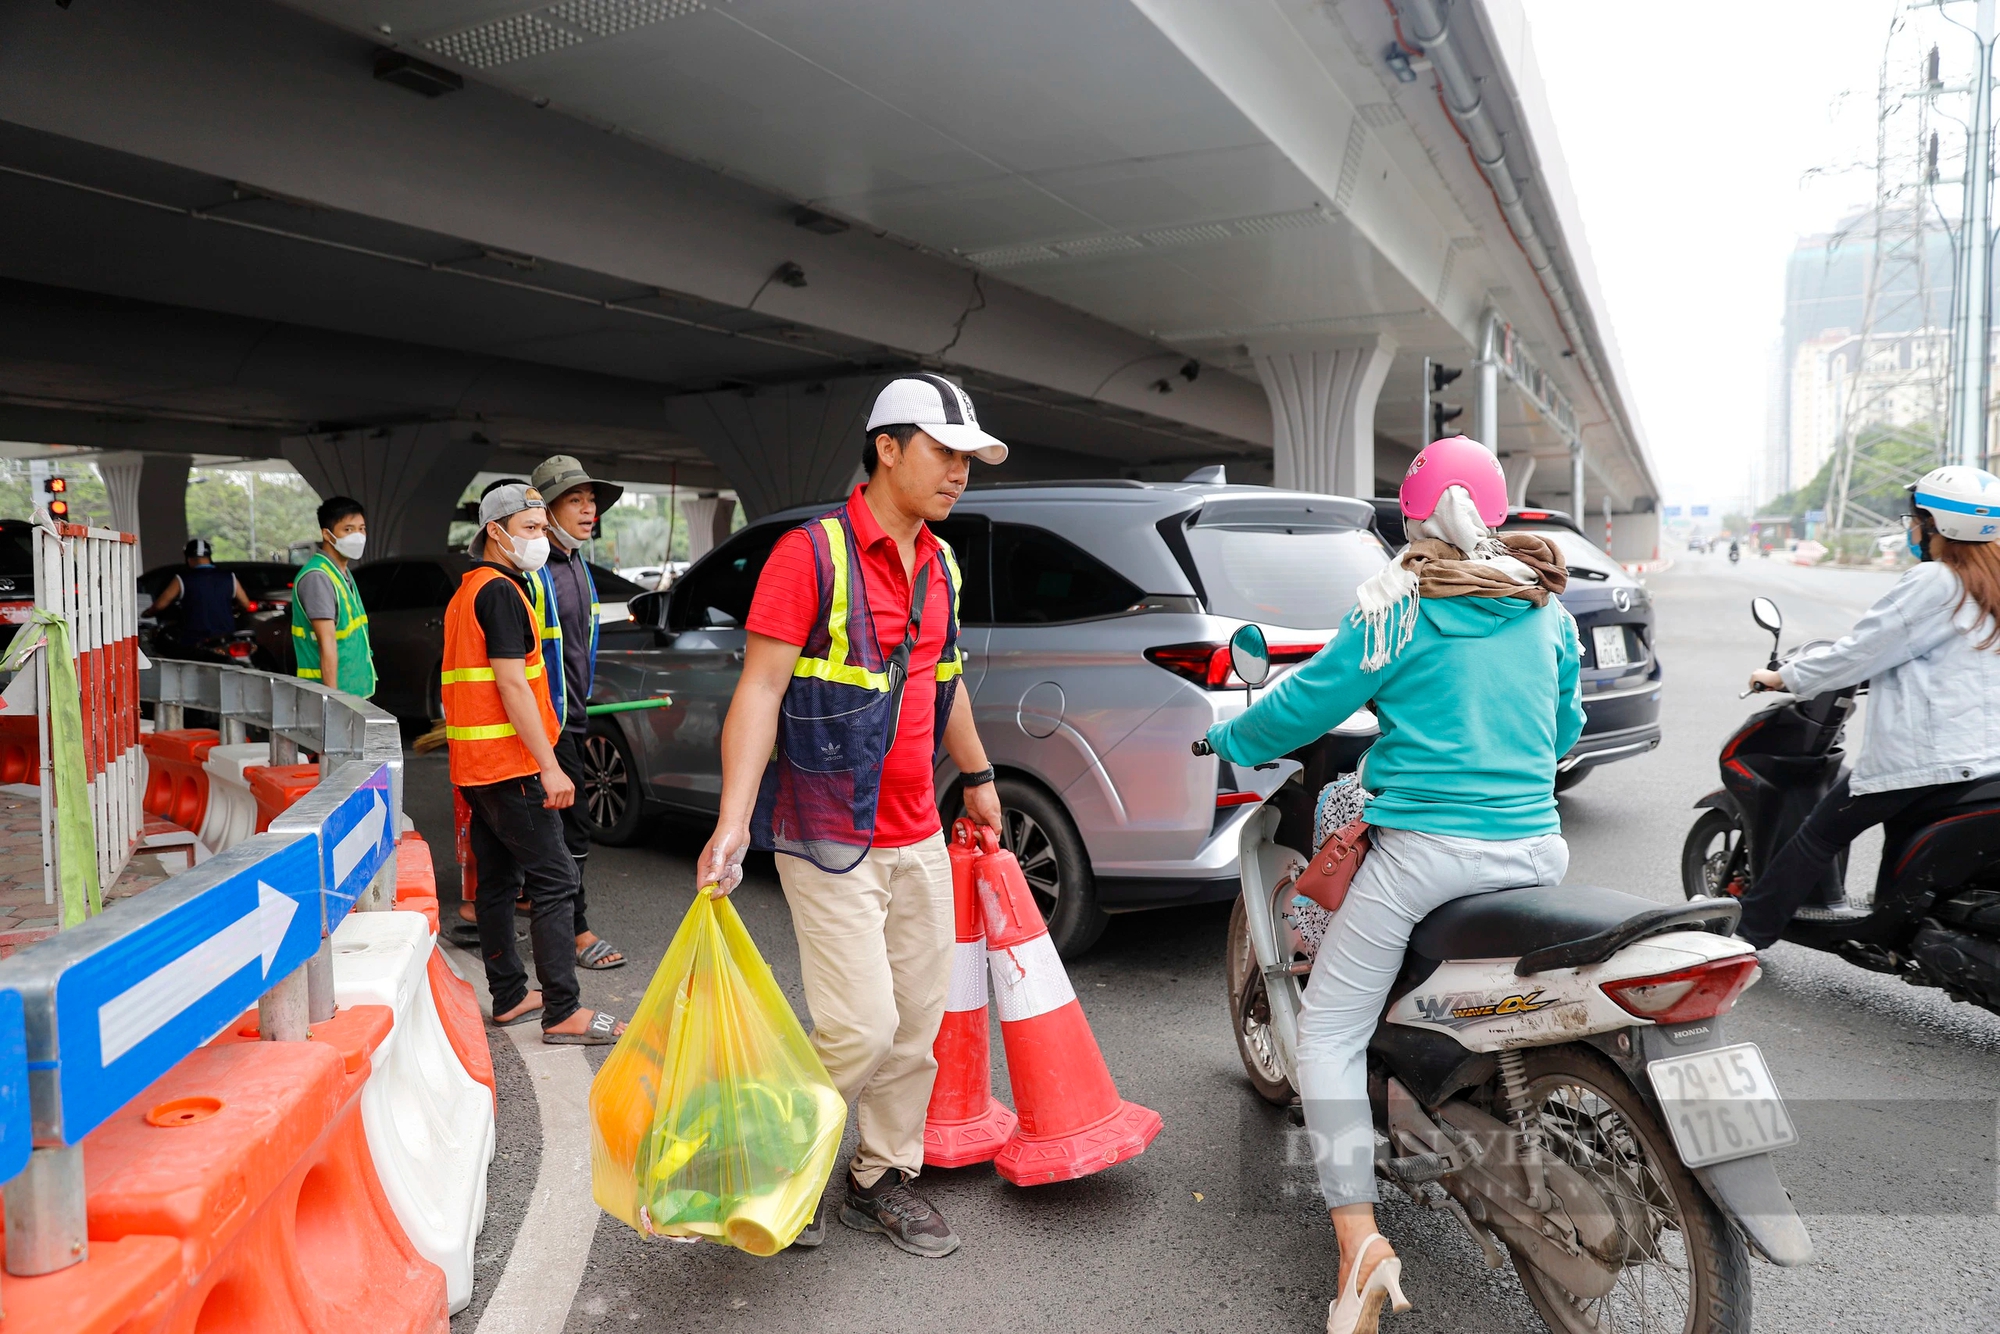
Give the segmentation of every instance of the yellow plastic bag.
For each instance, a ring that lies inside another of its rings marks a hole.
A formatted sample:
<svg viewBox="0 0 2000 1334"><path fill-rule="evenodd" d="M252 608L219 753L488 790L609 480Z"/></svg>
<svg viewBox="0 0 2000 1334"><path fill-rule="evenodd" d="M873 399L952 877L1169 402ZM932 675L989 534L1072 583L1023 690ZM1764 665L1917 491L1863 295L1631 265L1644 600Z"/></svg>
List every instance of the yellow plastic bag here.
<svg viewBox="0 0 2000 1334"><path fill-rule="evenodd" d="M714 1240L763 1257L786 1248L810 1220L827 1183L845 1126L846 1108L782 992L729 901L697 894L629 1025L593 1081L591 1090L593 1195L602 1209L645 1235Z"/></svg>

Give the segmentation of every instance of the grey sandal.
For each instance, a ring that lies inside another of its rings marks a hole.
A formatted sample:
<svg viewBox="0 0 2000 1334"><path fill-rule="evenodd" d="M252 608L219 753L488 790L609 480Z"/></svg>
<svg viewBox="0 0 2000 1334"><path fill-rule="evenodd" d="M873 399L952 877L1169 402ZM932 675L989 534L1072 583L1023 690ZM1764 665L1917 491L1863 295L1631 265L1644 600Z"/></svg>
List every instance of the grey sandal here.
<svg viewBox="0 0 2000 1334"><path fill-rule="evenodd" d="M586 1031L579 1033L554 1033L545 1031L542 1040L547 1045L581 1045L594 1046L615 1044L619 1036L616 1030L620 1021L615 1016L603 1011L597 1011Z"/></svg>
<svg viewBox="0 0 2000 1334"><path fill-rule="evenodd" d="M595 970L606 970L624 966L627 961L621 952L604 939L600 938L577 952L577 963L579 967ZM606 962L607 958L613 955L619 956L614 961Z"/></svg>
<svg viewBox="0 0 2000 1334"><path fill-rule="evenodd" d="M535 1006L505 1020L490 1017L489 1021L496 1027L507 1028L518 1026L539 1018L543 1012L542 1006Z"/></svg>

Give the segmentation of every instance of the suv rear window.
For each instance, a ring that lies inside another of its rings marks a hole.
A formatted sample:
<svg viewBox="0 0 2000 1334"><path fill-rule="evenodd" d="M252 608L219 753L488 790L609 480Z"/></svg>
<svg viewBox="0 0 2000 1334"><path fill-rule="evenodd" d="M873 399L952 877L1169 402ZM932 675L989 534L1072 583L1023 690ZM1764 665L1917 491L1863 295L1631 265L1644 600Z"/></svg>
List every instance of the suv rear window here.
<svg viewBox="0 0 2000 1334"><path fill-rule="evenodd" d="M1304 629L1335 629L1354 604L1356 588L1382 568L1388 555L1376 535L1339 517L1321 514L1302 505L1286 508L1269 503L1255 508L1205 509L1184 533L1211 614Z"/></svg>

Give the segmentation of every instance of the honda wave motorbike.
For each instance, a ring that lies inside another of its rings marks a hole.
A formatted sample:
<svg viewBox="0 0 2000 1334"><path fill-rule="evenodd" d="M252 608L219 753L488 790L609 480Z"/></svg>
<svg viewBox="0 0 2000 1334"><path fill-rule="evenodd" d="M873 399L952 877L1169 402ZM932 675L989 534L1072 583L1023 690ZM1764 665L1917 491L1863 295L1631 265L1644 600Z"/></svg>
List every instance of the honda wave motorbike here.
<svg viewBox="0 0 2000 1334"><path fill-rule="evenodd" d="M1839 956L1858 966L1900 976L1914 985L1939 987L1955 999L2000 1012L2000 779L1942 791L1885 825L1883 850L1872 901L1864 911L1847 907L1844 854L1781 935L1784 940ZM1767 700L1724 745L1720 757L1722 787L1695 803L1701 811L1683 844L1683 889L1692 902L1740 897L1838 779L1845 763L1844 730L1858 691L1850 688L1801 699L1784 692L1764 692ZM1773 600L1759 596L1752 603L1753 620L1775 637L1770 669L1816 645L1806 643L1781 659L1778 649L1783 617Z"/></svg>
<svg viewBox="0 0 2000 1334"><path fill-rule="evenodd" d="M1606 889L1569 885L1474 894L1442 907L1419 924L1367 1054L1379 1176L1426 1206L1452 1214L1494 1269L1510 1255L1528 1298L1553 1332L1656 1328L1690 1334L1747 1334L1751 1326L1750 1249L1785 1267L1807 1262L1813 1245L1775 1170L1769 1153L1799 1139L1757 1046L1727 1039L1724 1016L1759 973L1754 951L1727 935L1741 908L1725 898L1669 906ZM1241 891L1227 931L1228 1002L1240 1058L1257 1094L1298 1114L1295 1048L1303 992L1317 946L1293 886L1309 860L1317 786L1300 779L1327 773L1332 736L1269 766L1231 768L1237 787L1262 799L1241 833ZM1237 675L1255 686L1269 673L1261 633L1249 625L1231 643Z"/></svg>

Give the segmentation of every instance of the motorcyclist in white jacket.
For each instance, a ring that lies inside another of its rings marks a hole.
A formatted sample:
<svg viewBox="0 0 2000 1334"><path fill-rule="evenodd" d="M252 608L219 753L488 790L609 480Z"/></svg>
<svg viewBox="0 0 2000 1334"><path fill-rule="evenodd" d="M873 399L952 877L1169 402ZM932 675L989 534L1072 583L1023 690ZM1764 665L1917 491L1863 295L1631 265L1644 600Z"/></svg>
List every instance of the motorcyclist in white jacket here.
<svg viewBox="0 0 2000 1334"><path fill-rule="evenodd" d="M1908 543L1921 560L1836 644L1752 676L1753 686L1807 696L1870 682L1862 749L1852 774L1837 781L1744 895L1738 934L1761 950L1774 942L1846 846L1865 829L1889 820L1943 788L1964 788L2000 772L2000 540L2000 478L1980 469L1956 466L1933 470L1913 487ZM1842 904L1809 910L1834 917L1848 911Z"/></svg>

